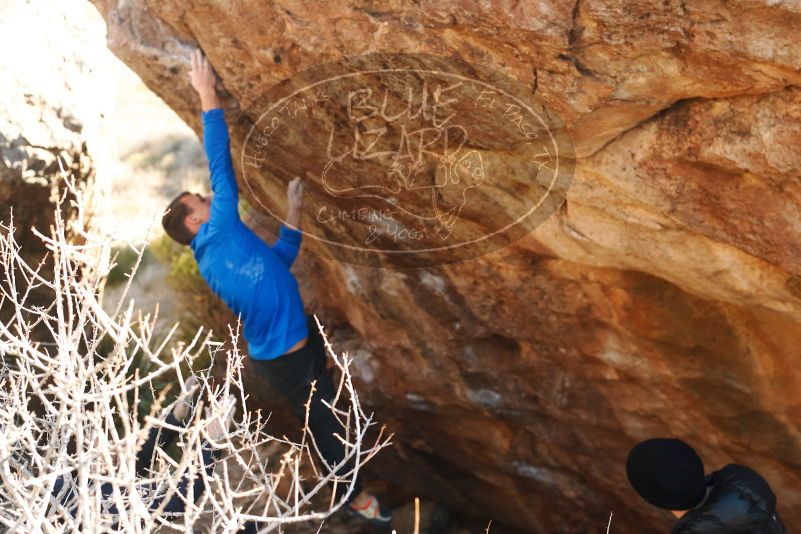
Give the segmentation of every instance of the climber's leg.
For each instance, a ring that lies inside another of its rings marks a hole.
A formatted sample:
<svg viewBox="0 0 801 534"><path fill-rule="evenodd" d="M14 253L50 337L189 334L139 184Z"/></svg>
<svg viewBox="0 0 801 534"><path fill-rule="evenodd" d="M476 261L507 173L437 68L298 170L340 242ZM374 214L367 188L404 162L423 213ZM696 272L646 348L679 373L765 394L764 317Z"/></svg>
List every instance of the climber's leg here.
<svg viewBox="0 0 801 534"><path fill-rule="evenodd" d="M151 464L156 446L163 449L175 440L179 432L173 428L154 426L149 431L148 436L137 454L135 468L137 476L144 476L146 470ZM197 379L193 376L186 381L186 389L179 398L175 406L165 418L165 423L172 427L184 427L184 421L190 413L191 401L199 386Z"/></svg>
<svg viewBox="0 0 801 534"><path fill-rule="evenodd" d="M301 421L305 421L306 413L306 404L309 400L311 382L316 381L315 390L309 409L309 428L320 451L327 464L332 467L340 463L346 455L345 445L334 435L344 436L344 430L332 412L321 400L332 401L336 392L330 371L325 367L326 356L322 338L312 317L309 317L309 338L306 345L295 351L283 355L273 360L251 360L257 372L288 400L294 414ZM341 498L347 491L349 484L339 482L336 486L337 498ZM349 499L350 501L361 493L361 483L357 480ZM337 472L341 477L353 468L353 459Z"/></svg>

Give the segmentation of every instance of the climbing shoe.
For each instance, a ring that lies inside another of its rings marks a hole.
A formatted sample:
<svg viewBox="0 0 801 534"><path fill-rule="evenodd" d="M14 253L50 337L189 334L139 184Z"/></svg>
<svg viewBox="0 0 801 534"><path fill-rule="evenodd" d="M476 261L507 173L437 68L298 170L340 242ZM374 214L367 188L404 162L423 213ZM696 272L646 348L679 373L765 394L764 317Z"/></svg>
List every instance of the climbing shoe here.
<svg viewBox="0 0 801 534"><path fill-rule="evenodd" d="M390 509L380 504L378 500L375 496L371 496L365 505L361 507L356 507L351 503L345 505L345 510L348 516L360 519L366 521L371 525L380 526L388 525L392 519L392 513Z"/></svg>

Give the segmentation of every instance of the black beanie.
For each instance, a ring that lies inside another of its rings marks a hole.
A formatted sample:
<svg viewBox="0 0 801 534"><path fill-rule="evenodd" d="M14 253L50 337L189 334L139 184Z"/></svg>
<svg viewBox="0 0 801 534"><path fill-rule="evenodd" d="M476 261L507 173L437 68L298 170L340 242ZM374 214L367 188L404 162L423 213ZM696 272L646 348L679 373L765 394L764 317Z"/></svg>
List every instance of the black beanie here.
<svg viewBox="0 0 801 534"><path fill-rule="evenodd" d="M671 510L688 510L703 502L706 488L703 462L692 447L680 440L668 438L654 438L639 443L633 447L628 456L626 467L628 479L633 487L647 502L658 507Z"/></svg>

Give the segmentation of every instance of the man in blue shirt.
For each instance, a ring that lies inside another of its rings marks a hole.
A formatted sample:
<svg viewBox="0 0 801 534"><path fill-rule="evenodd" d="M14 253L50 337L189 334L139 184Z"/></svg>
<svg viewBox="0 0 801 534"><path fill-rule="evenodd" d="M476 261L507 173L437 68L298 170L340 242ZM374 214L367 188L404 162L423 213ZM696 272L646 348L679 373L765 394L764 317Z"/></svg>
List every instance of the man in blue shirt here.
<svg viewBox="0 0 801 534"><path fill-rule="evenodd" d="M255 370L288 399L295 415L303 421L312 380L316 382L316 391L310 407L309 427L326 462L333 466L345 457L345 446L334 434L342 433L342 427L321 400L331 401L335 395L332 377L326 366L326 351L312 317L305 314L297 283L289 269L298 254L301 238L300 232L303 186L298 176L289 183L287 194L289 206L285 224L280 227L279 238L273 246L266 244L240 220L238 212L238 190L231 158L228 130L215 87L216 77L203 54L197 49L192 56L191 82L201 100L204 148L208 159L213 195L209 196L184 192L173 200L162 220L166 233L175 240L192 248L200 273L214 292L242 319L243 332ZM357 481L346 510L373 523L386 525L392 516L374 497L362 489ZM337 484L338 497L348 490L347 484ZM340 472L347 472L352 466L346 466Z"/></svg>

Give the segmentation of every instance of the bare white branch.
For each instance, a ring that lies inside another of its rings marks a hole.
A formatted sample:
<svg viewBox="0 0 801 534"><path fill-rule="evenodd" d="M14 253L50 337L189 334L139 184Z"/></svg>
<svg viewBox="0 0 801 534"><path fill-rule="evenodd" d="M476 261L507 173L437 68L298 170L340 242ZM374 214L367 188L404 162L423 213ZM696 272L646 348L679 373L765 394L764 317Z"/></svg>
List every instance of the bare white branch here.
<svg viewBox="0 0 801 534"><path fill-rule="evenodd" d="M154 339L158 310L144 316L125 300L145 248L134 248L139 255L118 303L108 313L101 304L104 281L110 270L110 238L99 238L84 226L82 192L65 172L62 177L79 211L75 219L63 221L59 204L50 237L37 233L47 247L53 276L43 276L45 263L28 266L14 238L13 218L0 226L0 305L12 311L0 325L0 529L12 532L151 532L165 525L188 532L198 528L216 532L235 532L250 520L263 532L276 531L281 525L303 521L322 521L344 504L345 497L335 502L328 488L334 483L353 489L361 467L390 441L381 428L369 442L368 437L376 422L365 412L354 389L347 355L336 355L326 337L325 345L340 371L338 394L329 405L342 425L347 456L338 467L328 468L306 423L300 443L270 435L260 411L249 411L241 374L244 355L236 349L239 326L229 329L232 349L222 353L221 344L200 329L187 344L176 340L177 324L161 339ZM225 377L214 382L208 370L197 370L199 358L206 350L214 359L225 358ZM172 388L185 389L193 372L198 381L196 400L187 411L189 392L178 399L157 384L172 380ZM52 306L35 306L29 298L33 290L52 294ZM151 455L141 452L152 434L158 438ZM187 412L186 421L166 420L170 414ZM177 448L160 443L159 439L172 435ZM35 339L34 328L48 333L49 339ZM336 471L347 464L351 469L344 474ZM137 415L150 402L143 420Z"/></svg>

